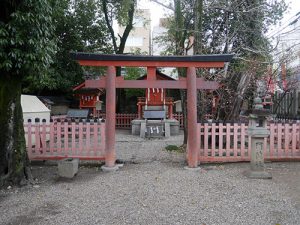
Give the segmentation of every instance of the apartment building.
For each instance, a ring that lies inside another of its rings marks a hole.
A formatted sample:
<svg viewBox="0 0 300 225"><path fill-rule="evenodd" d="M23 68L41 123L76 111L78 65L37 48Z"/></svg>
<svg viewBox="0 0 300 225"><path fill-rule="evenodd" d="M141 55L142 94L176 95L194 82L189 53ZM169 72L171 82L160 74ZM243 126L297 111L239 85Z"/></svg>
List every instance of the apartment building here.
<svg viewBox="0 0 300 225"><path fill-rule="evenodd" d="M150 10L148 9L138 9L135 13L134 19L133 20L133 24L134 28L130 33L126 42L124 53L132 53L138 50L142 53L147 54L151 54L151 29ZM125 27L119 26L118 30L120 34L123 34Z"/></svg>

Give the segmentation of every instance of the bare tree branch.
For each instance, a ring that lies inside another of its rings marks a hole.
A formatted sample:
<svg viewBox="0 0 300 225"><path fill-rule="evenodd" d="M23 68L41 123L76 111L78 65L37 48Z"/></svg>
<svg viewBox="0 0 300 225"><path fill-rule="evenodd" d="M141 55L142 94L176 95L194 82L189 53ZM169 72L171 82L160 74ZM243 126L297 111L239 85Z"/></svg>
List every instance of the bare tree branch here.
<svg viewBox="0 0 300 225"><path fill-rule="evenodd" d="M156 0L152 0L150 1L159 4L157 5L163 6L163 7L173 11L175 11L175 9L174 7L170 2L169 5L165 5L167 4L160 2L162 1ZM164 0L163 2L165 2Z"/></svg>

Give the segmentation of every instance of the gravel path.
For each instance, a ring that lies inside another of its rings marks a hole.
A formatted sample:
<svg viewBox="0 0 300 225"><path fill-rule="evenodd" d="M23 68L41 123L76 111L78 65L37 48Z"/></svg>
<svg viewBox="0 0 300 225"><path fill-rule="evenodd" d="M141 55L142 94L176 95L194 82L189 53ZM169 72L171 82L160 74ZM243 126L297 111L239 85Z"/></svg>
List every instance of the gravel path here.
<svg viewBox="0 0 300 225"><path fill-rule="evenodd" d="M33 173L38 179L39 184L33 187L15 188L0 190L0 224L114 224L204 224L208 225L217 224L248 224L277 225L300 224L300 163L268 163L267 167L273 175L273 180L249 180L242 173L249 168L248 163L241 163L217 165L202 165L202 170L197 172L184 170L183 156L173 159L169 153L161 150L166 144L181 144L182 136L173 137L167 140L151 140L145 141L120 132L117 137L117 157L125 161L125 166L115 173L104 173L98 167L82 166L77 176L71 180L58 178L55 166L33 166Z"/></svg>

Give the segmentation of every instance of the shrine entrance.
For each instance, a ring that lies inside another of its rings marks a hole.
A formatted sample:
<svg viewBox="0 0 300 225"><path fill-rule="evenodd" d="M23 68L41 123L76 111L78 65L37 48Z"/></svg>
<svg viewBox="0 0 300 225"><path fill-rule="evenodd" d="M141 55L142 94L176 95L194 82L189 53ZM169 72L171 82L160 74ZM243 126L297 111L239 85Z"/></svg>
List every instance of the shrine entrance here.
<svg viewBox="0 0 300 225"><path fill-rule="evenodd" d="M85 80L85 87L94 88L106 88L106 105L105 156L105 166L102 168L109 171L117 170L118 167L115 163L116 159L115 142L115 126L116 104L116 88L140 88L144 89L151 88L178 89L187 89L187 122L188 132L187 157L188 167L193 168L198 168L199 142L200 135L197 130L197 89L208 90L214 90L218 88L219 84L213 81L205 81L204 79L196 77L196 68L220 68L224 67L225 62L229 62L234 55L205 55L183 56L143 56L121 55L109 55L85 53L71 53L71 57L76 60L83 66L107 66L107 75L98 80ZM116 67L123 67L121 66L136 67L147 67L147 80L126 80L122 77L116 77ZM155 80L156 67L180 67L187 68L187 77L181 77L177 80Z"/></svg>

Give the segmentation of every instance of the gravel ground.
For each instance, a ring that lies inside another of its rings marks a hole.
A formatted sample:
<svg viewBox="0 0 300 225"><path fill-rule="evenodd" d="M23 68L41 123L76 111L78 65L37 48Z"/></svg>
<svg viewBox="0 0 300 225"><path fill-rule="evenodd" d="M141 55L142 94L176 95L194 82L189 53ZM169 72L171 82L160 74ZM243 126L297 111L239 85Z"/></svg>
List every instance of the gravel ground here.
<svg viewBox="0 0 300 225"><path fill-rule="evenodd" d="M268 163L267 167L273 176L273 180L255 180L247 179L243 174L249 167L249 163L202 165L202 170L197 172L184 169L184 154L173 155L161 150L165 145L182 143L182 135L167 139L149 140L145 141L122 132L117 135L117 150L118 158L125 161L125 165L116 172L110 173L104 173L96 166L85 165L80 167L78 175L72 180L62 179L57 176L56 166L42 165L36 165L32 167L33 173L37 178L38 184L32 187L13 188L0 190L0 224L121 224L195 224L199 225L226 224L260 224L264 225L271 224L275 225L300 224L300 163Z"/></svg>

